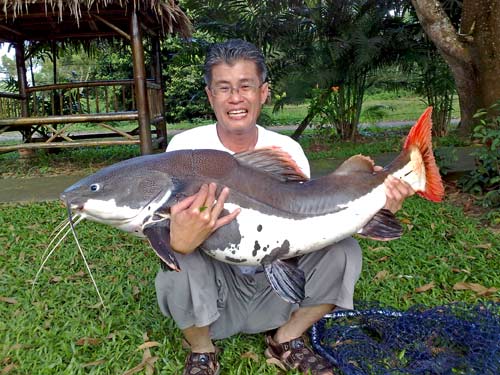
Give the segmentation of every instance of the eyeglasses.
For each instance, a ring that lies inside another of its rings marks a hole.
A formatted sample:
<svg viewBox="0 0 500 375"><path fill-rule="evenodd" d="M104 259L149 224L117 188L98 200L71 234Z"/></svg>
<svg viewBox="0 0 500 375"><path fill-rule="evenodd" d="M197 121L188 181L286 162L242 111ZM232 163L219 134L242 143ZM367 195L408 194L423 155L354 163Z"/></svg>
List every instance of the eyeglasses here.
<svg viewBox="0 0 500 375"><path fill-rule="evenodd" d="M250 83L246 83L240 85L236 87L233 87L229 85L222 85L214 86L210 88L212 95L218 98L227 98L231 96L235 92L242 96L246 97L255 94L262 85L262 84L259 85Z"/></svg>

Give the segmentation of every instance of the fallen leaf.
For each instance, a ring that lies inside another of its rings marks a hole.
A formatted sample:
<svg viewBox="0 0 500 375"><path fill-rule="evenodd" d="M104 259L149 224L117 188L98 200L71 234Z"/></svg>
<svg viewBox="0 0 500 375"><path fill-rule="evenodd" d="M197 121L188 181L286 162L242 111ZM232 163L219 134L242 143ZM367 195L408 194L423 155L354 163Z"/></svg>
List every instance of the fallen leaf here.
<svg viewBox="0 0 500 375"><path fill-rule="evenodd" d="M402 218L400 221L405 224L411 224L411 221L407 218Z"/></svg>
<svg viewBox="0 0 500 375"><path fill-rule="evenodd" d="M58 276L53 276L49 281L52 283L57 283L62 281L63 279L62 277Z"/></svg>
<svg viewBox="0 0 500 375"><path fill-rule="evenodd" d="M435 285L434 282L431 282L415 289L415 292L420 293L425 292L433 288L434 288Z"/></svg>
<svg viewBox="0 0 500 375"><path fill-rule="evenodd" d="M78 272L73 275L68 276L67 279L68 280L73 280L81 278L85 276L85 272L84 271L80 271Z"/></svg>
<svg viewBox="0 0 500 375"><path fill-rule="evenodd" d="M481 244L472 246L475 248L482 249L489 249L493 246L492 245L491 243L487 243L485 244Z"/></svg>
<svg viewBox="0 0 500 375"><path fill-rule="evenodd" d="M146 363L145 364L145 374L148 375L153 375L154 371L154 363L158 357L152 357L150 352L149 349L146 349L143 354L143 357L142 362Z"/></svg>
<svg viewBox="0 0 500 375"><path fill-rule="evenodd" d="M107 361L103 359L95 361L86 363L81 365L82 368L97 366L106 363Z"/></svg>
<svg viewBox="0 0 500 375"><path fill-rule="evenodd" d="M478 296L488 296L496 293L500 289L493 287L491 287L480 293L478 293Z"/></svg>
<svg viewBox="0 0 500 375"><path fill-rule="evenodd" d="M8 347L8 351L19 350L19 349L28 348L30 347L30 345L26 345L18 343L17 343L13 345L9 348Z"/></svg>
<svg viewBox="0 0 500 375"><path fill-rule="evenodd" d="M135 300L137 300L139 298L140 290L135 284L132 288L132 295Z"/></svg>
<svg viewBox="0 0 500 375"><path fill-rule="evenodd" d="M7 297L1 297L0 295L0 301L3 302L10 304L16 304L18 303L16 299L15 298Z"/></svg>
<svg viewBox="0 0 500 375"><path fill-rule="evenodd" d="M492 287L488 288L482 285L477 283L459 282L453 286L453 290L470 290L474 292L479 296L485 296L490 295L496 293L499 289Z"/></svg>
<svg viewBox="0 0 500 375"><path fill-rule="evenodd" d="M103 306L102 302L99 301L99 302L95 304L90 306L91 309L97 309Z"/></svg>
<svg viewBox="0 0 500 375"><path fill-rule="evenodd" d="M140 364L124 372L122 375L132 375L141 371L142 371L145 366L145 362L141 362Z"/></svg>
<svg viewBox="0 0 500 375"><path fill-rule="evenodd" d="M471 272L465 269L452 268L451 271L455 273L465 273L470 275L471 273Z"/></svg>
<svg viewBox="0 0 500 375"><path fill-rule="evenodd" d="M379 262L382 262L387 261L390 257L388 256L384 256L376 260Z"/></svg>
<svg viewBox="0 0 500 375"><path fill-rule="evenodd" d="M145 368L147 365L151 366L160 358L155 356L150 358L145 361L143 361L138 365L131 369L126 371L121 375L131 375L139 372Z"/></svg>
<svg viewBox="0 0 500 375"><path fill-rule="evenodd" d="M0 373L3 374L7 374L13 370L17 367L14 363L12 363L8 365L2 369Z"/></svg>
<svg viewBox="0 0 500 375"><path fill-rule="evenodd" d="M12 357L8 356L8 357L3 358L1 362L2 365L9 364L12 362Z"/></svg>
<svg viewBox="0 0 500 375"><path fill-rule="evenodd" d="M252 360L256 362L260 361L259 360L259 358L257 354L253 352L246 352L241 355L241 358L247 358Z"/></svg>
<svg viewBox="0 0 500 375"><path fill-rule="evenodd" d="M267 364L274 365L278 367L284 371L287 371L287 369L280 360L277 359L273 357L274 358L268 358L266 361Z"/></svg>
<svg viewBox="0 0 500 375"><path fill-rule="evenodd" d="M383 250L389 250L389 248L384 246L380 246L373 248L368 248L373 252L377 252Z"/></svg>
<svg viewBox="0 0 500 375"><path fill-rule="evenodd" d="M82 346L85 345L93 346L98 345L101 343L101 339L96 338L84 337L77 340L76 345Z"/></svg>
<svg viewBox="0 0 500 375"><path fill-rule="evenodd" d="M375 275L374 280L380 280L378 281L385 279L389 274L390 273L386 270L381 270L383 271L380 271Z"/></svg>
<svg viewBox="0 0 500 375"><path fill-rule="evenodd" d="M162 345L158 342L154 341L148 341L138 347L137 350L143 350L149 348L156 347Z"/></svg>

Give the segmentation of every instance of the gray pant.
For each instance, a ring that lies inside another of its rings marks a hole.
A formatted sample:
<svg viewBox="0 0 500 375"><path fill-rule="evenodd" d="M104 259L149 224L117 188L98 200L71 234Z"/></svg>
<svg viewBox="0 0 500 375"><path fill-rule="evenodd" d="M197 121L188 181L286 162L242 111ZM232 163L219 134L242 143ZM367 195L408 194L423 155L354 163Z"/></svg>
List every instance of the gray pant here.
<svg viewBox="0 0 500 375"><path fill-rule="evenodd" d="M213 339L225 338L240 332L247 333L256 333L276 328L288 321L292 312L298 309L299 305L290 304L281 299L269 285L264 272L248 275L242 274L237 266L215 260L201 251L196 251L188 255L175 254L182 272L164 271L160 269L156 277L155 283L158 302L161 312L168 317L172 317L181 330L194 326L210 326L210 334ZM306 274L305 297L300 306L304 307L322 304L333 304L341 308L352 309L354 288L361 272L362 258L360 247L355 239L349 238L324 249L302 256L297 264Z"/></svg>

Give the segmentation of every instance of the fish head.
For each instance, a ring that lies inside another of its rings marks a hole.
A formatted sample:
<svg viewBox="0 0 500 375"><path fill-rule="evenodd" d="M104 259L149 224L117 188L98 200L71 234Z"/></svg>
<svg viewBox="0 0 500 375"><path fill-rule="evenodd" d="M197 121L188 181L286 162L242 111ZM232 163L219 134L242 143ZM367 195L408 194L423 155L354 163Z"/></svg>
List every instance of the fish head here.
<svg viewBox="0 0 500 375"><path fill-rule="evenodd" d="M94 174L84 178L68 188L61 194L61 198L73 213L77 213L88 219L117 227L127 231L136 231L137 226L140 226L145 218L153 215L156 210L165 205L172 194L174 187L173 179L167 172L160 170L147 163L147 159L143 162L135 160L141 158L135 158L128 161L118 163L103 169ZM127 228L127 223L133 223L135 228Z"/></svg>

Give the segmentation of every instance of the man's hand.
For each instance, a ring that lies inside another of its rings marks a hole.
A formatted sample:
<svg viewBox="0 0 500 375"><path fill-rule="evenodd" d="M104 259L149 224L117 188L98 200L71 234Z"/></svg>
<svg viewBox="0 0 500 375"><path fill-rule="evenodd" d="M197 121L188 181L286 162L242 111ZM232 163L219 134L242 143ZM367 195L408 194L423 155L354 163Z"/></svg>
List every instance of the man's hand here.
<svg viewBox="0 0 500 375"><path fill-rule="evenodd" d="M229 189L225 186L216 201L215 195L217 186L214 182L208 185L204 184L197 193L185 199L171 207L170 228L170 242L172 249L179 253L188 254L192 252L200 245L217 229L233 220L240 213L239 209L221 218L219 216L224 207L224 203L229 193Z"/></svg>
<svg viewBox="0 0 500 375"><path fill-rule="evenodd" d="M384 208L394 213L401 209L404 200L411 195L415 194L415 192L409 184L389 174L384 181L387 200Z"/></svg>
<svg viewBox="0 0 500 375"><path fill-rule="evenodd" d="M395 213L402 208L403 201L407 198L415 194L415 192L409 184L389 174L384 181L385 186L385 190L387 199L384 208L387 209L393 213ZM380 166L375 166L374 169L376 171L380 171L384 168Z"/></svg>

